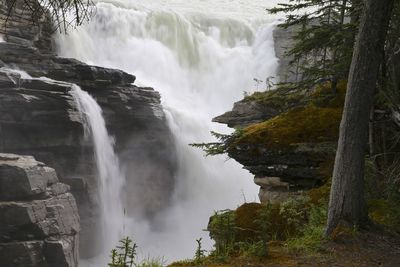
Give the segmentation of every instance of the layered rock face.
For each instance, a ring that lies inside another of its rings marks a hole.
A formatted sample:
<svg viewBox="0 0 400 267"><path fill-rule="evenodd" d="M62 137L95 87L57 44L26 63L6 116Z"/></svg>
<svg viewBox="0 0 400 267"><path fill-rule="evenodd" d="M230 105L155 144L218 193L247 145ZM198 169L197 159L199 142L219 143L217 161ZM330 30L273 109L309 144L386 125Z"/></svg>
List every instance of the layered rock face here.
<svg viewBox="0 0 400 267"><path fill-rule="evenodd" d="M75 200L69 190L69 186L59 182L55 170L37 161L32 156L20 156L13 154L6 154L0 153L0 257L2 266L13 267L27 267L31 266L46 267L71 267L78 266L78 234L80 230L78 212Z"/></svg>
<svg viewBox="0 0 400 267"><path fill-rule="evenodd" d="M241 163L248 170L255 175L255 183L260 186L260 201L280 202L291 196L295 196L306 190L322 184L327 177L329 177L334 158L344 97L344 90L335 96L330 93L328 88L316 89L311 92L302 92L288 90L283 87L278 90L261 93L257 93L235 104L233 110L216 118L215 121L226 123L231 127L239 129L229 140L225 149L229 156ZM248 105L244 113L238 107ZM248 114L257 114L257 119L253 116Z"/></svg>
<svg viewBox="0 0 400 267"><path fill-rule="evenodd" d="M78 113L76 105L70 93L72 82L91 94L102 108L109 133L115 138L115 149L120 158L121 167L126 171L127 181L125 196L130 205L126 207L127 213L134 213L138 216L152 217L161 209L168 205L173 190L176 165L175 147L160 101L160 94L151 88L138 87L132 84L136 80L134 76L119 70L90 66L76 60L57 57L51 46L51 30L48 18L44 17L41 26L33 26L28 22L29 12L19 13L17 8L18 16L12 16L9 20L7 31L4 36L5 42L0 42L0 152L28 154L56 169L61 181L70 185L72 192L77 199L82 225L81 243L83 257L92 256L98 212L96 208L97 198L95 161L90 136L84 135L84 124ZM0 0L0 24L4 23L4 16L7 12L7 1ZM16 1L19 8L23 1Z"/></svg>

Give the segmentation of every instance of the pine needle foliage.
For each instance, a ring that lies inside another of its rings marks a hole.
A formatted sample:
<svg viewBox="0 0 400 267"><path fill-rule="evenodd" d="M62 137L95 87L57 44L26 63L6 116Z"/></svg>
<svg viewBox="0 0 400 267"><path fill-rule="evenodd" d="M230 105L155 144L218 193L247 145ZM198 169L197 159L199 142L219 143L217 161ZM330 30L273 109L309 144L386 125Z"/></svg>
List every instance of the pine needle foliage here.
<svg viewBox="0 0 400 267"><path fill-rule="evenodd" d="M231 141L237 133L229 135L217 133L218 132L211 131L211 135L215 137L218 141L217 142L203 143L194 143L189 145L197 148L201 148L206 154L206 156L212 156L226 153L230 143L230 139Z"/></svg>
<svg viewBox="0 0 400 267"><path fill-rule="evenodd" d="M136 243L132 242L134 241L128 237L127 237L120 240L120 244L116 248L111 251L111 263L108 264L109 267L130 267L135 266L135 260L137 253L137 247Z"/></svg>
<svg viewBox="0 0 400 267"><path fill-rule="evenodd" d="M210 232L210 236L215 242L215 249L211 255L223 262L227 259L234 250L236 228L235 219L235 214L230 210L223 210L217 212L210 218L210 222L208 228Z"/></svg>
<svg viewBox="0 0 400 267"><path fill-rule="evenodd" d="M333 91L335 91L338 80L347 78L352 55L356 32L357 30L362 2L361 0L290 0L289 2L267 10L272 14L281 13L286 13L286 20L279 26L285 29L293 26L295 30L294 41L294 46L287 51L286 55L292 59L291 64L297 71L296 75L301 77L297 83L302 87L309 87L322 81L331 81Z"/></svg>
<svg viewBox="0 0 400 267"><path fill-rule="evenodd" d="M194 261L199 264L203 261L206 256L206 249L205 251L202 247L202 238L198 238L200 239L196 239L197 247L195 253L195 257Z"/></svg>
<svg viewBox="0 0 400 267"><path fill-rule="evenodd" d="M0 32L6 33L10 23L11 19L25 25L28 27L36 26L46 22L44 18L46 17L50 17L54 27L54 30L58 30L66 32L70 27L74 28L81 25L90 19L93 13L94 7L92 0L4 0L4 2L7 12L4 24L1 27Z"/></svg>

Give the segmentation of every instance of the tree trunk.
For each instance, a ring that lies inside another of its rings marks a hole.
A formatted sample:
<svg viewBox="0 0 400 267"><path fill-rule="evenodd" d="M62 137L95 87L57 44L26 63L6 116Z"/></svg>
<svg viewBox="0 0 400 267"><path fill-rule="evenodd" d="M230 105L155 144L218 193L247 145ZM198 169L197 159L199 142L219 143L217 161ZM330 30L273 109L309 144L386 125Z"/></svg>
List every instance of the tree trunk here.
<svg viewBox="0 0 400 267"><path fill-rule="evenodd" d="M349 76L343 116L340 127L340 132L333 174L326 232L328 236L342 221L351 226L362 227L368 223L368 215L366 203L364 197L364 169L365 163L364 159L367 149L369 113L373 104L374 93L380 65L382 61L382 50L385 40L394 0L366 0L357 40L354 50Z"/></svg>

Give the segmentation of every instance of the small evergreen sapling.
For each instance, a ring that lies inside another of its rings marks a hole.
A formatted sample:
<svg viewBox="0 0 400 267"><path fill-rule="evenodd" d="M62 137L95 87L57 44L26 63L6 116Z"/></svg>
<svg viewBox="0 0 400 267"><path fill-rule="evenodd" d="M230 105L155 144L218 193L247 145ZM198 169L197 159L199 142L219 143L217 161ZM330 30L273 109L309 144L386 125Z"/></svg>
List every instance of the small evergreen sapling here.
<svg viewBox="0 0 400 267"><path fill-rule="evenodd" d="M108 264L109 267L130 267L134 266L135 262L137 246L133 241L133 240L128 237L125 238L121 240L120 241L120 245L116 247L118 248L112 250L111 253L111 263Z"/></svg>

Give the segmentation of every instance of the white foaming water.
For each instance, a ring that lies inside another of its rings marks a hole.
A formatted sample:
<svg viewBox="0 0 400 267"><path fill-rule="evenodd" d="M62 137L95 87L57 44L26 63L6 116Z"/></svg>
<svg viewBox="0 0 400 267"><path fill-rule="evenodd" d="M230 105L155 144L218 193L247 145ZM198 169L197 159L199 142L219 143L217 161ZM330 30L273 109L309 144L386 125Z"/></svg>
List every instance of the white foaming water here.
<svg viewBox="0 0 400 267"><path fill-rule="evenodd" d="M100 107L93 97L76 85L72 85L71 93L76 103L85 127L85 135L90 136L93 143L94 150L98 175L97 183L98 187L100 207L101 231L101 248L105 251L110 251L112 247L116 244L123 233L123 223L124 215L121 197L121 193L125 180L124 176L120 171L120 167L118 158L115 153L113 148L114 142L107 132L105 121L102 115L102 111ZM98 262L106 264L108 254L106 253L95 260Z"/></svg>
<svg viewBox="0 0 400 267"><path fill-rule="evenodd" d="M226 161L226 156L209 157L205 158L202 151L188 146L189 143L214 141L210 134L211 130L227 133L232 131L223 125L211 123L212 118L229 110L234 102L242 98L244 91L251 92L255 89L253 78L264 79L275 74L277 63L274 51L272 34L277 18L267 14L265 8L274 6L279 0L140 0L124 1L112 0L97 2L96 15L91 22L66 36L58 36L59 55L76 58L91 64L122 69L137 76L138 83L153 87L161 93L163 106L176 142L179 164L176 187L171 208L161 211L157 219L163 223L163 227L154 229L149 222L132 217L126 227L126 234L131 234L139 246L142 254L158 257L164 257L166 261L193 257L196 245L195 239L202 237L205 249L211 249L212 243L207 234L201 230L206 228L209 216L217 209L234 208L243 203L245 197L248 202L257 200L258 187L253 183L252 175L242 169L241 165L232 160Z"/></svg>

